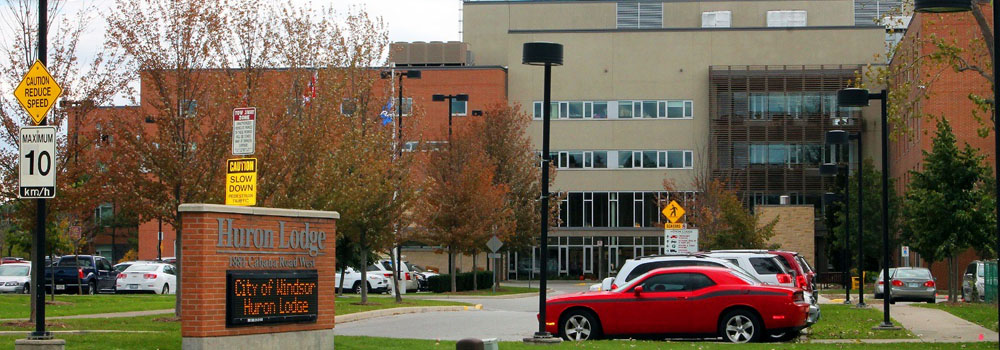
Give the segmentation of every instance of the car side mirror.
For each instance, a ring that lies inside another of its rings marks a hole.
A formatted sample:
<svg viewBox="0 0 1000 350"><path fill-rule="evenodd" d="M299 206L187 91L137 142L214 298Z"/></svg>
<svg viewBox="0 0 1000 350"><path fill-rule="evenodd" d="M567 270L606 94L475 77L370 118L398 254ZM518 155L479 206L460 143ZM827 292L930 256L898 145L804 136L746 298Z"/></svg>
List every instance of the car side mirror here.
<svg viewBox="0 0 1000 350"><path fill-rule="evenodd" d="M971 277L975 274L970 273L966 273L965 276Z"/></svg>
<svg viewBox="0 0 1000 350"><path fill-rule="evenodd" d="M642 286L638 286L633 289L633 291L635 296L637 297L641 296L639 295L643 292L643 288Z"/></svg>

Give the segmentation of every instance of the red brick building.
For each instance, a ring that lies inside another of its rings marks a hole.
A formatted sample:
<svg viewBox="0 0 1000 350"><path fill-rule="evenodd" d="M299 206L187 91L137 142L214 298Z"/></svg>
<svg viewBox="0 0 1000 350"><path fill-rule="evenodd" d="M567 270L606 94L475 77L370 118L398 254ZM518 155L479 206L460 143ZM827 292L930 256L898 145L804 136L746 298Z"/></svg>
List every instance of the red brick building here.
<svg viewBox="0 0 1000 350"><path fill-rule="evenodd" d="M915 71L901 78L933 82L914 84L910 96L926 93L929 99L918 99L915 108L925 116L945 116L952 127L960 147L967 143L986 156L985 163L992 168L994 164L994 143L992 135L984 138L978 135L977 129L986 126L992 127L989 114L978 112L983 121L977 121L972 112L978 107L968 97L971 93L991 99L992 93L989 82L973 71L957 72L948 65L925 64ZM987 62L989 57L983 46L974 44L974 40L982 41L982 35L972 13L935 14L917 13L913 17L891 65L895 68L913 61L913 57L926 55L938 49L927 39L933 36L957 45L967 51L963 55L967 59L984 56ZM909 172L922 170L923 151L930 151L936 130L936 121L931 118L907 118L906 125L912 132L893 141L890 146L891 176L897 179L897 193L905 193L905 187L910 179ZM938 280L940 289L947 289L947 263L939 262L932 265L932 273ZM901 266L928 266L912 252L908 262L902 259L898 250L894 254ZM979 258L972 249L960 255L958 261L961 270L971 261ZM992 12L988 5L983 10L988 22L992 21ZM920 48L913 49L919 42Z"/></svg>
<svg viewBox="0 0 1000 350"><path fill-rule="evenodd" d="M439 64L433 65L405 66L397 67L397 71L418 70L422 73L420 79L403 78L403 135L407 150L431 149L446 142L448 133L448 102L432 102L432 94L468 94L468 102L456 102L453 106L453 127L458 128L472 118L482 118L487 107L493 104L507 104L507 68L496 66L467 66L463 64ZM145 260L176 256L175 231L168 223L151 220L128 229L132 237L138 236L138 259ZM117 117L145 118L143 111L155 107L148 102L147 89L143 81L143 97L139 106L84 109L85 115L71 114L69 121L71 134L85 135L100 131L102 118ZM392 83L393 98L397 98L399 77L392 79L380 79L373 91L388 91ZM116 240L115 258L120 259L124 252L131 249L126 239ZM98 245L110 245L110 234L97 235L93 249L99 252ZM287 70L275 70L266 73L269 78L289 74ZM407 116L414 113L420 116L416 121ZM157 238L162 226L163 240ZM231 116L226 114L218 117L227 119ZM397 125L394 112L393 126Z"/></svg>

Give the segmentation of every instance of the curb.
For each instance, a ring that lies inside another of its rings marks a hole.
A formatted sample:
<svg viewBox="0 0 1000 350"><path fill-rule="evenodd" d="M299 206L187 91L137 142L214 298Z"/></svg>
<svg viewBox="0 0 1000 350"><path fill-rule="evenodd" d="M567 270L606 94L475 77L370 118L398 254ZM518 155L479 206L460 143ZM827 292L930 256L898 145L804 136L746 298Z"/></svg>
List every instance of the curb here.
<svg viewBox="0 0 1000 350"><path fill-rule="evenodd" d="M166 314L171 314L175 312L175 309L163 309L159 310L129 311L124 312L110 313L86 314L77 315L59 316L46 317L46 320L79 319L110 318L118 318L135 317L150 316ZM6 322L29 321L29 318L13 318L9 319L0 319L0 322Z"/></svg>
<svg viewBox="0 0 1000 350"><path fill-rule="evenodd" d="M409 298L434 300L443 299L513 299L539 295L539 292L529 292L527 293L510 294L500 295L459 295L445 294L437 295L433 294L423 295L410 295ZM547 291L552 293L552 290Z"/></svg>
<svg viewBox="0 0 1000 350"><path fill-rule="evenodd" d="M382 317L406 314L433 312L471 311L482 310L482 305L478 304L473 306L439 306L417 307L408 307L384 309L361 312L344 315L335 317L335 324L339 324Z"/></svg>

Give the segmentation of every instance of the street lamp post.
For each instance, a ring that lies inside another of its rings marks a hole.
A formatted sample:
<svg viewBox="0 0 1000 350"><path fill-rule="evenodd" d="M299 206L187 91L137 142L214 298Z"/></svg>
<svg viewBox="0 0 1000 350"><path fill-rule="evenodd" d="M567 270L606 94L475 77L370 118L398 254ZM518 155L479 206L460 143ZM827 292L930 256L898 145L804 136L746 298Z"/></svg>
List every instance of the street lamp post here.
<svg viewBox="0 0 1000 350"><path fill-rule="evenodd" d="M1000 198L1000 128L997 123L1000 122L1000 110L998 110L997 104L1000 99L1000 89L998 89L996 80L1000 71L997 66L996 48L1000 46L1000 38L996 34L996 26L997 16L1000 16L1000 10L996 5L991 2L994 33L991 53L992 59L992 67L994 80L993 87L994 103L993 107L994 135L994 163L996 198ZM914 5L915 12L932 13L965 12L972 10L972 0L915 0ZM997 205L997 212L996 229L997 241L996 252L1000 257L1000 205ZM1000 303L998 303L998 311L1000 311ZM1000 259L998 259L998 266L1000 266Z"/></svg>
<svg viewBox="0 0 1000 350"><path fill-rule="evenodd" d="M539 341L543 342L554 337L545 330L546 324L546 295L548 266L547 255L548 223L549 171L550 162L549 151L551 101L551 67L563 65L563 45L549 42L531 42L523 44L523 50L522 63L528 65L544 65L543 106L542 156L541 179L541 221L540 250L541 260L539 288L539 309L538 330L529 341Z"/></svg>
<svg viewBox="0 0 1000 350"><path fill-rule="evenodd" d="M448 101L448 137L449 147L451 147L452 137L452 133L453 101L468 101L468 94L443 95L445 94L432 94L432 100L437 102Z"/></svg>
<svg viewBox="0 0 1000 350"><path fill-rule="evenodd" d="M845 290L845 298L844 305L851 305L850 296L851 289L850 278L850 269L851 265L850 248L850 225L849 184L850 179L848 167L842 167L845 171L845 181L844 198L839 198L830 193L824 194L824 204L831 204L841 200L844 204L845 217L844 248L842 256L843 264L842 282ZM829 163L820 165L820 172L822 176L836 176L842 168L837 164Z"/></svg>
<svg viewBox="0 0 1000 350"><path fill-rule="evenodd" d="M884 330L900 329L892 324L890 317L891 284L889 284L889 270L892 263L890 259L889 238L888 175L889 170L888 147L888 118L887 111L888 89L883 89L879 94L871 94L867 89L850 88L839 90L837 95L838 105L842 107L864 107L869 105L869 100L876 99L881 100L881 145L882 177L881 182L882 190L881 201L882 245L882 272L885 281L883 291L883 322L873 329ZM859 166L859 178L861 172Z"/></svg>
<svg viewBox="0 0 1000 350"><path fill-rule="evenodd" d="M858 191L857 207L859 208L857 241L858 251L858 267L859 281L858 302L857 307L861 308L868 307L864 301L864 261L863 238L863 188L864 186L862 174L863 166L863 146L861 132L851 133L841 130L832 130L827 132L826 137L827 144L849 145L850 140L857 140L857 152L858 166L856 171L857 175ZM849 185L845 192L849 192Z"/></svg>
<svg viewBox="0 0 1000 350"><path fill-rule="evenodd" d="M399 88L397 104L397 132L398 140L396 149L397 156L401 156L404 144L403 137L403 78L414 79L420 79L422 75L420 70L407 70L409 71L389 72L385 71L381 72L381 79L392 79L393 75L398 76L399 82ZM394 257L393 270L393 284L395 297L397 302L401 301L400 291L401 273L401 269L400 264L401 260L400 253L401 255L400 247L396 246ZM364 232L362 232L360 241L364 244ZM367 296L367 288L362 288L362 290ZM367 264L366 260L363 264ZM395 200L395 193L393 197Z"/></svg>

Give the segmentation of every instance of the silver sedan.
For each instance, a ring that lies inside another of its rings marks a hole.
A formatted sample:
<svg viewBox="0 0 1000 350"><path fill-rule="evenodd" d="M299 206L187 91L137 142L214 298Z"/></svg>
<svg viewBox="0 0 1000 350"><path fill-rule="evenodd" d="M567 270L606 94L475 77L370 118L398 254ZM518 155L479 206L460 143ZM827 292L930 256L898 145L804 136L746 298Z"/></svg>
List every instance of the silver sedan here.
<svg viewBox="0 0 1000 350"><path fill-rule="evenodd" d="M890 277L889 282L891 292L889 300L891 304L897 301L918 301L932 303L936 303L936 285L935 280L930 271L926 268L902 267L902 268L889 268ZM875 295L876 298L882 298L884 294L883 287L885 283L881 273L876 283L877 283Z"/></svg>

